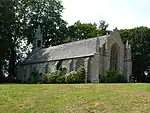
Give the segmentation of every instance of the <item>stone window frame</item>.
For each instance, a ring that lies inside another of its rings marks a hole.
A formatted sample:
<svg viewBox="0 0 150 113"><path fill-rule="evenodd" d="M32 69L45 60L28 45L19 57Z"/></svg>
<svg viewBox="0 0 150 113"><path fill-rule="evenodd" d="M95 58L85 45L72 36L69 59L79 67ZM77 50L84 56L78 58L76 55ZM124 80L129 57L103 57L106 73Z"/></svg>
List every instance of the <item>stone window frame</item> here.
<svg viewBox="0 0 150 113"><path fill-rule="evenodd" d="M78 58L76 61L75 65L76 64L75 70L76 68L76 70L80 68L84 68L84 59L82 58Z"/></svg>
<svg viewBox="0 0 150 113"><path fill-rule="evenodd" d="M118 69L119 55L119 47L117 43L115 43L111 46L110 53L110 69L118 70L116 69Z"/></svg>
<svg viewBox="0 0 150 113"><path fill-rule="evenodd" d="M60 60L55 63L55 68L58 72L59 69L61 72L62 68L62 64L63 60Z"/></svg>
<svg viewBox="0 0 150 113"><path fill-rule="evenodd" d="M74 63L72 58L71 61L70 59L68 63L69 65L69 72L73 71L75 69L73 67Z"/></svg>

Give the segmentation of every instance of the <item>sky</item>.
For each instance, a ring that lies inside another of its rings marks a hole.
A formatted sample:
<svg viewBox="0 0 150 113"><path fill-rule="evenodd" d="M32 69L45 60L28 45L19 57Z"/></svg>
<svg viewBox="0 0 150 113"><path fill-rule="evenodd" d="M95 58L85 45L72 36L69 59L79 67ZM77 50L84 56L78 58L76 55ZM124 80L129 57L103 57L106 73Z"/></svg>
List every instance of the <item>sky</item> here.
<svg viewBox="0 0 150 113"><path fill-rule="evenodd" d="M92 23L96 22L97 24L100 20L104 20L109 24L109 28L107 28L111 30L114 29L116 27L119 29L127 29L136 27L141 26L145 26L150 27L150 0L62 0L64 8L63 19L67 21L69 25L71 25L75 22L79 20L82 22L86 23L90 22Z"/></svg>

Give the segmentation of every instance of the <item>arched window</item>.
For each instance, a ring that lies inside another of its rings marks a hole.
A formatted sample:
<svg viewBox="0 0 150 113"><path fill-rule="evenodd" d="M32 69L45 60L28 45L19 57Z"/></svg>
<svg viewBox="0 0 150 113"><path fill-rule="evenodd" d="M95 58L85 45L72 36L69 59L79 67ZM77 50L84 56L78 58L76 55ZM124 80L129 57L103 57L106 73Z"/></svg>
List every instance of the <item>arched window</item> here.
<svg viewBox="0 0 150 113"><path fill-rule="evenodd" d="M77 59L76 65L76 69L81 68L85 67L84 66L84 60L82 58L78 58L80 59Z"/></svg>
<svg viewBox="0 0 150 113"><path fill-rule="evenodd" d="M69 64L69 72L72 71L73 71L73 60L72 59L68 62Z"/></svg>
<svg viewBox="0 0 150 113"><path fill-rule="evenodd" d="M56 70L58 70L62 71L62 60L61 60L57 62L56 66Z"/></svg>
<svg viewBox="0 0 150 113"><path fill-rule="evenodd" d="M41 40L38 40L37 43L37 47L41 47Z"/></svg>
<svg viewBox="0 0 150 113"><path fill-rule="evenodd" d="M110 65L110 69L114 69L117 70L118 68L118 61L119 49L118 45L116 44L117 43L113 44L111 48L111 52Z"/></svg>

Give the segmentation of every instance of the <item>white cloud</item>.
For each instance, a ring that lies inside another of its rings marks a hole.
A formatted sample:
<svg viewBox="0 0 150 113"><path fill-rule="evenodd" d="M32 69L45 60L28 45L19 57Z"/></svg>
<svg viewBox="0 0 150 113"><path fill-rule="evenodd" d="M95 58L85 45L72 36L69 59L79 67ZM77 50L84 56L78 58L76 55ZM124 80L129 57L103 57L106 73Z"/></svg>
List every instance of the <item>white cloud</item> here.
<svg viewBox="0 0 150 113"><path fill-rule="evenodd" d="M119 29L124 28L130 28L142 25L148 25L148 19L143 16L141 10L139 9L141 5L141 1L135 0L133 0L131 3L131 0L63 0L63 4L65 8L64 12L63 17L69 24L72 24L78 20L80 20L83 22L97 22L100 20L104 20L108 22L110 24L109 29L114 29L112 28L118 27ZM139 10L136 12L137 8ZM147 6L145 5L147 4L143 5L143 6ZM145 7L141 8L143 9ZM141 14L142 16L140 16ZM136 3L138 4L135 4Z"/></svg>

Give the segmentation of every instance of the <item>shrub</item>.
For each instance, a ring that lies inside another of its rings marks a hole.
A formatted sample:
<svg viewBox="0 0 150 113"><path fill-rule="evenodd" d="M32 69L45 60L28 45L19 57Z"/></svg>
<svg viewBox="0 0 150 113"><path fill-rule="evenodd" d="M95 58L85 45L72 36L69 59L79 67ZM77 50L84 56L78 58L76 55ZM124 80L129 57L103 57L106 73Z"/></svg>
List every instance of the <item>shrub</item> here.
<svg viewBox="0 0 150 113"><path fill-rule="evenodd" d="M69 83L84 83L85 81L85 72L84 68L80 68L76 71L73 71L67 74L66 77L66 82Z"/></svg>
<svg viewBox="0 0 150 113"><path fill-rule="evenodd" d="M41 74L36 71L37 72L33 72L31 73L29 79L28 77L27 83L32 84L36 84L41 82L41 80L42 74Z"/></svg>
<svg viewBox="0 0 150 113"><path fill-rule="evenodd" d="M56 79L60 76L60 72L58 71L54 71L56 72L53 72L45 74L45 82L48 83L56 83Z"/></svg>
<svg viewBox="0 0 150 113"><path fill-rule="evenodd" d="M103 83L123 83L127 82L124 76L120 74L118 70L109 70L107 71L105 76L101 76L100 78L100 82Z"/></svg>
<svg viewBox="0 0 150 113"><path fill-rule="evenodd" d="M77 71L73 71L69 73L65 74L64 75L61 71L57 71L45 74L44 78L44 82L42 83L84 83L85 72L83 68L78 69Z"/></svg>
<svg viewBox="0 0 150 113"><path fill-rule="evenodd" d="M77 74L77 72L75 71L71 71L70 73L66 74L66 82L69 83L76 83L76 78L75 78Z"/></svg>
<svg viewBox="0 0 150 113"><path fill-rule="evenodd" d="M85 81L85 72L84 68L79 68L77 71L77 75L76 80L77 78L77 83L84 83Z"/></svg>
<svg viewBox="0 0 150 113"><path fill-rule="evenodd" d="M148 73L148 74L145 78L145 82L148 83L150 83L150 73Z"/></svg>
<svg viewBox="0 0 150 113"><path fill-rule="evenodd" d="M54 71L56 72L53 72L45 74L44 81L44 83L65 83L65 75L63 74L59 71Z"/></svg>
<svg viewBox="0 0 150 113"><path fill-rule="evenodd" d="M66 76L65 75L61 75L56 79L56 83L66 83Z"/></svg>

